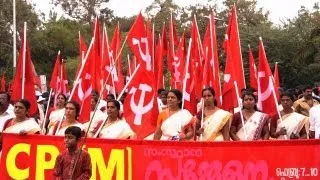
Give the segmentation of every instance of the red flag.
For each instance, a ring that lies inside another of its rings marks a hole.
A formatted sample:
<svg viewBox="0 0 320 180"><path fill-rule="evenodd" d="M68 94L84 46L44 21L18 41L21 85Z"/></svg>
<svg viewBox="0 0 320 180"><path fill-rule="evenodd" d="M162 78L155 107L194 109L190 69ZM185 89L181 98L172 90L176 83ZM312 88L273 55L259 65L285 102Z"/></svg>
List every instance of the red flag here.
<svg viewBox="0 0 320 180"><path fill-rule="evenodd" d="M276 108L276 103L273 95L274 87L274 82L272 76L272 75L268 61L265 52L262 39L260 37L259 50L259 56L258 77L258 108L263 112L269 114L275 114L277 113Z"/></svg>
<svg viewBox="0 0 320 180"><path fill-rule="evenodd" d="M163 72L164 68L163 55L164 48L162 42L163 42L160 35L159 40L156 49L155 66L157 67L154 70L154 72L156 77L157 83L157 89L164 88L164 81Z"/></svg>
<svg viewBox="0 0 320 180"><path fill-rule="evenodd" d="M115 65L113 53L110 49L108 41L108 37L106 29L105 28L103 32L102 47L102 70L102 74L103 80L106 85L106 89L108 94L111 93L116 93L115 87L115 83L118 82L118 78L117 71L116 67L112 67Z"/></svg>
<svg viewBox="0 0 320 180"><path fill-rule="evenodd" d="M123 67L122 62L120 54L119 56L120 50L121 38L119 22L115 29L113 38L112 39L110 50L112 51L112 56L115 61L118 56L117 65L117 66L115 70L116 74L113 75L116 76L118 76L114 78L115 84L115 88L116 92L120 93L124 87L124 77L122 71Z"/></svg>
<svg viewBox="0 0 320 180"><path fill-rule="evenodd" d="M182 91L183 81L185 69L185 58L186 54L185 45L185 37L184 33L183 33L179 43L177 51L174 56L172 63L173 70L171 72L171 86L178 90Z"/></svg>
<svg viewBox="0 0 320 180"><path fill-rule="evenodd" d="M80 33L80 30L79 33L79 55L80 59L77 69L75 78L76 77L78 76L78 73L80 69L83 64L83 62L82 62L85 57L85 55L87 52L87 47L83 38Z"/></svg>
<svg viewBox="0 0 320 180"><path fill-rule="evenodd" d="M76 101L81 105L80 112L79 122L84 123L86 122L83 122L90 119L91 103L91 93L93 89L93 85L96 81L93 81L93 73L95 73L91 71L95 69L91 67L95 65L95 59L88 57L92 57L92 53L95 53L93 48L94 40L93 38L92 40L86 55L87 58L83 66L83 69L79 76L79 78L76 85L75 86L74 94L72 94L72 100Z"/></svg>
<svg viewBox="0 0 320 180"><path fill-rule="evenodd" d="M249 67L250 83L250 87L255 89L256 91L258 87L257 73L257 70L254 59L252 51L250 47L249 48Z"/></svg>
<svg viewBox="0 0 320 180"><path fill-rule="evenodd" d="M203 75L202 70L203 56L202 52L201 41L198 30L197 21L196 23L196 19L194 16L193 22L191 28L191 33L192 43L190 60L192 65L192 69L194 74L194 88L196 97L199 98L201 97L201 93L203 88L203 82L202 84Z"/></svg>
<svg viewBox="0 0 320 180"><path fill-rule="evenodd" d="M100 91L102 82L101 81L101 66L102 62L101 57L101 47L100 28L100 22L98 18L96 18L94 32L94 42L92 48L92 52L89 54L88 61L90 61L91 66L90 64L88 71L90 72L92 84L92 88L97 91L99 92Z"/></svg>
<svg viewBox="0 0 320 180"><path fill-rule="evenodd" d="M55 101L56 99L58 94L62 94L61 93L67 96L71 93L70 92L68 85L68 82L66 70L63 61L60 56L60 51L59 51L57 56L53 72L52 73L50 84L50 86L53 90L55 94Z"/></svg>
<svg viewBox="0 0 320 180"><path fill-rule="evenodd" d="M2 92L6 92L6 87L5 89L6 86L5 77L4 73L1 78L0 83L1 87L0 85L0 91Z"/></svg>
<svg viewBox="0 0 320 180"><path fill-rule="evenodd" d="M161 43L163 47L163 55L166 55L168 50L168 45L167 41L166 28L165 24L163 24L162 33L161 35L162 41Z"/></svg>
<svg viewBox="0 0 320 180"><path fill-rule="evenodd" d="M228 39L229 37L230 51L232 58L232 63L234 67L235 75L236 80L238 84L238 89L240 93L241 91L241 89L245 88L245 82L242 57L241 50L240 40L238 26L237 19L236 8L235 5L232 9L232 13L230 17L227 31Z"/></svg>
<svg viewBox="0 0 320 180"><path fill-rule="evenodd" d="M279 75L278 67L278 63L276 61L275 65L274 76L273 74L275 85L275 90L276 96L279 101L280 98L280 94L279 90L280 86Z"/></svg>
<svg viewBox="0 0 320 180"><path fill-rule="evenodd" d="M151 57L150 51L151 47L149 47L149 42L152 41L148 39L147 32L144 23L144 19L140 12L136 19L128 34L128 43L130 48L135 56L136 56L137 60L141 66L140 70L141 69L145 69L149 71L151 71L152 70Z"/></svg>
<svg viewBox="0 0 320 180"><path fill-rule="evenodd" d="M139 67L138 71L133 78L128 87L128 93L124 105L124 115L127 121L130 125L136 134L138 139L142 139L147 136L154 132L156 125L156 118L158 114L158 109L156 97L157 92L154 85L155 81L152 71L147 71L140 68Z"/></svg>
<svg viewBox="0 0 320 180"><path fill-rule="evenodd" d="M191 61L187 59L187 60L184 72L183 87L184 85L183 89L182 94L183 92L183 108L188 110L191 114L195 114L197 109L196 108L196 101L195 90L194 85L195 87L194 78L194 74L192 68L192 63ZM190 44L190 42L193 39L190 39L189 43L188 48L188 53L187 58L190 57L192 42Z"/></svg>
<svg viewBox="0 0 320 180"><path fill-rule="evenodd" d="M215 98L217 101L218 106L222 106L221 97L221 91L220 76L220 72L218 54L218 49L216 37L215 22L214 16L211 12L209 19L209 23L207 27L204 39L203 47L204 51L204 57L205 61L203 69L203 83L205 86L209 86L213 88L215 91Z"/></svg>
<svg viewBox="0 0 320 180"><path fill-rule="evenodd" d="M13 102L18 101L21 99L26 99L30 102L31 106L28 112L28 116L33 116L37 113L38 109L36 96L35 93L35 86L34 88L35 82L34 71L32 61L31 59L29 46L26 37L23 36L21 39L21 46L17 63L16 71L12 84L12 92L11 99ZM26 32L26 27L25 30Z"/></svg>
<svg viewBox="0 0 320 180"><path fill-rule="evenodd" d="M175 48L175 44L176 46L179 42L177 35L177 34L174 21L171 12L171 16L169 24L169 45L168 60L168 69L171 73L171 87L174 87L175 89L175 79L173 73L174 75L174 69L175 69L173 64L175 61L175 55L176 57Z"/></svg>
<svg viewBox="0 0 320 180"><path fill-rule="evenodd" d="M233 57L230 50L230 43L228 39L228 38L227 34L224 43L224 47L226 55L226 62L224 76L223 94L223 98L222 105L223 109L230 112L233 112L233 109L238 106L237 98L235 89L234 84L234 80L235 82L237 78L236 75L235 68L233 64Z"/></svg>

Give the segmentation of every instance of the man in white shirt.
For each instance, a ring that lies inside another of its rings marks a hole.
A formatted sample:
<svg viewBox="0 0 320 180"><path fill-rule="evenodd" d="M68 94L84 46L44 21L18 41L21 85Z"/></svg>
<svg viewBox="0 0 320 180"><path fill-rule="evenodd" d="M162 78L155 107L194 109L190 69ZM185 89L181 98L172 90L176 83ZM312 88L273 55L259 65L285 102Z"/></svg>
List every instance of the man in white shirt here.
<svg viewBox="0 0 320 180"><path fill-rule="evenodd" d="M314 138L318 139L319 138L320 140L320 105L315 105L317 106L313 106L310 110L309 112L310 118L309 116L310 124L310 132L309 134L311 139L315 139Z"/></svg>
<svg viewBox="0 0 320 180"><path fill-rule="evenodd" d="M10 96L9 94L4 92L0 92L0 132L2 132L5 125L8 120L14 118L15 116L14 112L14 108L10 103Z"/></svg>

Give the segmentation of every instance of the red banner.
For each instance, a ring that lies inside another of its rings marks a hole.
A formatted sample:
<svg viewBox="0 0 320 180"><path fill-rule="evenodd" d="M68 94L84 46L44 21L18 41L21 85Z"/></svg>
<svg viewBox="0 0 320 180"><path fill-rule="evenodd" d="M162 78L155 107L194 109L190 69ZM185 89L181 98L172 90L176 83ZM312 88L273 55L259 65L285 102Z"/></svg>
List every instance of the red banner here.
<svg viewBox="0 0 320 180"><path fill-rule="evenodd" d="M139 179L151 180L172 179L267 179L319 179L320 175L320 140L278 141L234 142L217 142L213 143L209 142L202 143L196 142L169 142L122 140L88 139L86 143L85 148L90 155L92 164L92 175L91 179ZM52 179L52 170L54 166L56 158L60 150L64 149L63 141L63 137L43 136L37 135L23 136L3 134L3 147L0 170L2 180L7 179Z"/></svg>

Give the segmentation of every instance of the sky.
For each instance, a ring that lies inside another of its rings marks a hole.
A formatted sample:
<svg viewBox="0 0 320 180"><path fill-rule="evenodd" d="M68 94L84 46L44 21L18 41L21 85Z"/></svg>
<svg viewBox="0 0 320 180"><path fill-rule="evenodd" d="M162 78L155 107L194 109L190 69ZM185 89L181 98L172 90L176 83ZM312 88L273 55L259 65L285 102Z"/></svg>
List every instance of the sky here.
<svg viewBox="0 0 320 180"><path fill-rule="evenodd" d="M262 7L264 10L268 10L270 12L269 19L276 24L280 24L281 20L285 20L287 18L292 18L297 15L298 10L301 6L305 6L307 8L311 10L315 2L319 2L319 0L257 0L258 8ZM130 16L138 14L140 10L143 10L153 2L153 0L109 0L108 7L114 11L115 15L120 16L125 16L130 17ZM36 5L36 9L41 12L48 13L53 6L49 4L51 0L28 0ZM198 3L203 4L207 2L207 0L174 0L174 2L180 6L194 5ZM213 2L220 2L223 0L213 0Z"/></svg>

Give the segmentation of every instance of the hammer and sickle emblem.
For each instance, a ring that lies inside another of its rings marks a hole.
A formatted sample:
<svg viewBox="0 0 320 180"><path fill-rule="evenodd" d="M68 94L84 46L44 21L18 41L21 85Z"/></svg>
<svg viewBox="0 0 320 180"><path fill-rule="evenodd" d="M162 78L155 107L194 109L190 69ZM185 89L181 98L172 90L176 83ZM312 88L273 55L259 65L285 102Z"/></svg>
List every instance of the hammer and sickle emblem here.
<svg viewBox="0 0 320 180"><path fill-rule="evenodd" d="M90 83L90 87L84 92L83 93L82 84L82 79L79 80L78 91L78 95L81 101L82 100L83 100L91 95L92 90L92 86ZM91 75L87 73L86 74L85 80L89 80L91 79Z"/></svg>
<svg viewBox="0 0 320 180"><path fill-rule="evenodd" d="M138 89L142 91L141 92L140 98L138 104L135 103L135 93L137 92L137 88L133 87L131 89L129 93L129 94L133 94L132 95L130 102L130 105L132 110L135 114L134 123L136 125L141 125L142 119L142 115L150 111L153 106L153 103L154 99L152 98L148 104L144 106L144 103L146 92L151 92L153 88L146 84L140 84Z"/></svg>
<svg viewBox="0 0 320 180"><path fill-rule="evenodd" d="M177 56L174 56L174 62L171 64L173 65L175 69L174 70L174 76L176 81L179 82L180 82L180 73L178 69L178 68L180 65L180 61L177 60L179 60Z"/></svg>
<svg viewBox="0 0 320 180"><path fill-rule="evenodd" d="M140 56L142 57L143 61L147 62L146 63L146 68L149 72L151 69L151 56L149 50L148 44L148 40L145 36L144 38L141 38L141 42L138 39L134 38L132 40L133 45L138 45ZM146 47L146 52L144 53L143 54L140 44L141 43L144 43Z"/></svg>

